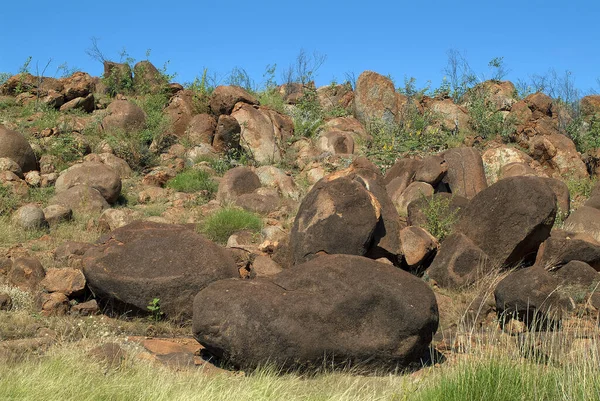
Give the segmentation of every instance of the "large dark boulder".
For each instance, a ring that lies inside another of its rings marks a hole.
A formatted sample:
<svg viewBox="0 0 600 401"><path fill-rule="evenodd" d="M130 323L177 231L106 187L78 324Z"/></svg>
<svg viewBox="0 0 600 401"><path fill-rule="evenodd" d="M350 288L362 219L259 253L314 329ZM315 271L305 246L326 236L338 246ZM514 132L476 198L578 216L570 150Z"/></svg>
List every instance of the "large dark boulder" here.
<svg viewBox="0 0 600 401"><path fill-rule="evenodd" d="M556 196L549 186L543 180L536 177L522 177L511 177L501 180L477 194L461 212L461 218L456 227L456 231L461 232L471 239L475 245L488 255L492 267L510 266L525 261L534 261L539 245L548 238L557 212Z"/></svg>
<svg viewBox="0 0 600 401"><path fill-rule="evenodd" d="M116 307L138 311L147 311L147 307L154 298L160 299L161 310L169 317L190 317L192 313L192 298L211 282L239 276L238 270L232 258L221 248L185 226L137 221L113 231L100 239L98 244L85 253L83 271L89 286L97 298L106 302L113 302Z"/></svg>
<svg viewBox="0 0 600 401"><path fill-rule="evenodd" d="M325 255L284 271L268 279L243 280L235 279L216 282L199 292L194 301L193 333L196 339L212 354L240 368L251 368L271 364L285 369L322 367L324 362L343 364L349 362L376 366L404 366L420 358L426 352L438 325L438 311L434 294L424 282L400 269L362 257L347 255Z"/></svg>
<svg viewBox="0 0 600 401"><path fill-rule="evenodd" d="M349 178L344 176L330 175L317 182L303 200L295 219L290 236L290 244L292 248L292 264L302 263L322 253L331 254L344 254L364 256L370 247L378 223L381 216L381 206L374 196L366 189L362 180Z"/></svg>
<svg viewBox="0 0 600 401"><path fill-rule="evenodd" d="M572 261L579 261L584 262L593 267L596 271L600 271L600 245L596 243L580 238L576 234L562 233L558 234L553 232L552 236L542 243L538 251L535 264L553 270L561 267Z"/></svg>
<svg viewBox="0 0 600 401"><path fill-rule="evenodd" d="M512 272L499 283L494 292L498 314L504 320L512 318L524 321L530 326L538 328L547 324L559 322L566 312L572 309L572 301L556 289L561 285L561 280L539 266L534 266Z"/></svg>

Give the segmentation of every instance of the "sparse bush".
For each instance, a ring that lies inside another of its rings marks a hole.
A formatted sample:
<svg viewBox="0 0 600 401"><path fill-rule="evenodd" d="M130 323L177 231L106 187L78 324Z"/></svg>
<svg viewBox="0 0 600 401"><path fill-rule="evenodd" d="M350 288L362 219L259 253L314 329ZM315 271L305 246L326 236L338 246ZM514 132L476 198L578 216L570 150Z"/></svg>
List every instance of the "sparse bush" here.
<svg viewBox="0 0 600 401"><path fill-rule="evenodd" d="M245 230L249 230L258 234L262 228L262 222L261 218L254 214L245 210L233 207L226 207L216 212L207 218L200 227L200 231L210 239L221 244L225 244L230 236L237 231Z"/></svg>
<svg viewBox="0 0 600 401"><path fill-rule="evenodd" d="M107 135L105 139L114 151L115 155L125 160L134 171L143 172L148 168L157 165L157 156L151 152L149 148L150 143L144 135L143 131L127 133L121 130L116 130Z"/></svg>
<svg viewBox="0 0 600 401"><path fill-rule="evenodd" d="M188 169L181 172L175 177L167 182L167 186L179 192L193 193L198 192L205 192L206 198L211 198L216 192L218 188L218 184L213 180L208 173L202 170Z"/></svg>
<svg viewBox="0 0 600 401"><path fill-rule="evenodd" d="M193 91L193 105L195 114L209 113L210 109L209 105L210 97L215 88L216 80L213 76L208 76L208 69L204 68L201 78L196 77L194 81L185 85L187 89Z"/></svg>
<svg viewBox="0 0 600 401"><path fill-rule="evenodd" d="M303 137L312 138L316 136L324 121L324 112L318 100L317 92L314 87L310 86L304 88L303 94L300 98L292 112L292 117L294 121L294 134L299 137Z"/></svg>
<svg viewBox="0 0 600 401"><path fill-rule="evenodd" d="M384 171L393 165L396 159L406 154L416 154L438 152L451 146L458 139L457 135L435 125L436 115L428 110L421 114L415 105L410 103L404 107L401 124L390 123L379 120L374 120L368 123L366 129L373 139L366 147L365 153L367 157Z"/></svg>
<svg viewBox="0 0 600 401"><path fill-rule="evenodd" d="M594 117L588 122L584 122L581 116L576 116L570 123L566 125L566 135L572 139L577 149L580 153L584 153L600 148L600 120Z"/></svg>
<svg viewBox="0 0 600 401"><path fill-rule="evenodd" d="M491 139L500 135L503 139L507 140L511 131L511 126L510 121L505 119L502 113L496 109L496 107L489 98L489 94L484 87L475 87L468 92L469 100L467 107L469 113L471 125L474 131L484 139Z"/></svg>
<svg viewBox="0 0 600 401"><path fill-rule="evenodd" d="M593 189L598 179L592 178L576 178L570 177L565 181L570 192L569 193L572 201L579 201L588 199L590 197L592 189Z"/></svg>
<svg viewBox="0 0 600 401"><path fill-rule="evenodd" d="M433 196L434 197L428 197L422 196L426 203L426 207L422 211L426 217L427 221L425 229L440 242L452 233L453 227L458 218L458 210L451 210L451 199Z"/></svg>

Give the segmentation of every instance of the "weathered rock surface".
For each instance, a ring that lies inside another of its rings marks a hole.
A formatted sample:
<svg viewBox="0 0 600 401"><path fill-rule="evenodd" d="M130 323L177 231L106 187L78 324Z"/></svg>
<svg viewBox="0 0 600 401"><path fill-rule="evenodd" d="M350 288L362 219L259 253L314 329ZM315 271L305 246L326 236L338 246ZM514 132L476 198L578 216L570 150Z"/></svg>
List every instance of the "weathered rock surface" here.
<svg viewBox="0 0 600 401"><path fill-rule="evenodd" d="M238 102L246 103L252 105L257 105L258 103L257 99L242 88L237 86L217 86L212 93L210 101L210 108L213 113L218 116L224 114L230 114Z"/></svg>
<svg viewBox="0 0 600 401"><path fill-rule="evenodd" d="M111 130L120 129L129 131L132 130L141 129L145 123L146 119L145 114L141 108L132 102L125 100L115 100L106 108L107 114L102 120L102 126L104 130Z"/></svg>
<svg viewBox="0 0 600 401"><path fill-rule="evenodd" d="M311 259L321 253L336 254L365 255L370 247L376 227L381 216L381 206L374 196L358 181L350 178L333 175L324 178L314 185L301 204L291 232L290 242L292 247L293 263L301 263Z"/></svg>
<svg viewBox="0 0 600 401"><path fill-rule="evenodd" d="M534 266L512 272L498 284L494 292L498 314L505 319L514 318L521 320L530 325L538 326L560 320L564 313L572 308L572 302L555 289L561 284L559 280L550 273L539 267Z"/></svg>
<svg viewBox="0 0 600 401"><path fill-rule="evenodd" d="M447 288L459 288L468 286L489 272L490 268L487 255L467 237L460 233L454 233L447 237L441 244L436 256L427 271L427 275L437 283L440 287Z"/></svg>
<svg viewBox="0 0 600 401"><path fill-rule="evenodd" d="M98 190L87 185L76 185L57 194L48 201L48 205L60 205L73 211L74 212L84 214L99 214L104 210L110 207L108 203Z"/></svg>
<svg viewBox="0 0 600 401"><path fill-rule="evenodd" d="M476 195L463 210L456 229L464 234L490 258L491 267L509 266L524 261L535 259L538 247L549 235L557 212L556 197L554 193L544 181L536 177L511 177L499 181Z"/></svg>
<svg viewBox="0 0 600 401"><path fill-rule="evenodd" d="M438 312L434 294L421 280L397 268L361 257L346 255L324 255L304 264L285 270L269 279L259 278L252 280L220 280L199 292L194 301L193 329L195 338L212 354L241 368L255 368L268 362L284 369L321 367L324 361L342 364L349 362L381 367L405 366L421 357L426 350L438 326Z"/></svg>
<svg viewBox="0 0 600 401"><path fill-rule="evenodd" d="M470 199L487 187L487 183L482 158L478 150L474 148L462 147L464 148L456 148L445 151L442 156L448 165L448 171L442 181L448 186L451 193Z"/></svg>
<svg viewBox="0 0 600 401"><path fill-rule="evenodd" d="M400 112L403 106L407 101L406 97L396 92L393 83L390 79L372 71L364 71L358 78L354 95L354 112L355 116L362 124L366 125L373 120L381 120L388 123L398 122L400 117Z"/></svg>
<svg viewBox="0 0 600 401"><path fill-rule="evenodd" d="M89 286L97 298L137 312L144 311L150 302L156 298L160 299L161 310L169 317L191 317L192 299L196 293L213 281L240 276L235 263L225 251L192 230L183 226L137 221L115 230L102 238L96 246L87 251L84 257L85 265L83 271Z"/></svg>
<svg viewBox="0 0 600 401"><path fill-rule="evenodd" d="M121 179L115 170L103 163L90 161L74 165L62 172L56 182L55 187L58 194L78 185L86 185L99 191L100 193L108 203L115 203L120 194L122 184Z"/></svg>

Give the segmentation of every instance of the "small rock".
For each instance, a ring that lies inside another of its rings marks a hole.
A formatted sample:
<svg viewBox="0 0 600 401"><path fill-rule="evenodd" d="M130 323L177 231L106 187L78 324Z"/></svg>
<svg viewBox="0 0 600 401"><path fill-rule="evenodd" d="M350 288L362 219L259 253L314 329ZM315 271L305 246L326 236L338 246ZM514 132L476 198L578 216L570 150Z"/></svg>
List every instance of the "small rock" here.
<svg viewBox="0 0 600 401"><path fill-rule="evenodd" d="M43 209L46 220L50 226L54 226L62 222L71 220L73 216L73 211L69 208L61 205L55 204L57 205L50 205Z"/></svg>
<svg viewBox="0 0 600 401"><path fill-rule="evenodd" d="M32 204L28 204L21 207L14 213L12 219L13 223L24 229L28 230L32 230L41 229L47 227L48 223L45 218L44 213L42 209L36 205Z"/></svg>
<svg viewBox="0 0 600 401"><path fill-rule="evenodd" d="M64 315L68 312L69 306L68 299L66 295L58 292L52 293L43 293L41 296L41 311L42 315L47 316L60 316Z"/></svg>
<svg viewBox="0 0 600 401"><path fill-rule="evenodd" d="M71 314L75 314L83 316L91 316L96 314L100 311L96 300L92 299L92 300L85 302L76 304L72 306L70 310Z"/></svg>
<svg viewBox="0 0 600 401"><path fill-rule="evenodd" d="M84 292L86 282L83 274L80 270L71 268L50 268L46 273L45 277L41 283L43 289L50 293L57 292L65 294L66 296L73 297L80 295Z"/></svg>

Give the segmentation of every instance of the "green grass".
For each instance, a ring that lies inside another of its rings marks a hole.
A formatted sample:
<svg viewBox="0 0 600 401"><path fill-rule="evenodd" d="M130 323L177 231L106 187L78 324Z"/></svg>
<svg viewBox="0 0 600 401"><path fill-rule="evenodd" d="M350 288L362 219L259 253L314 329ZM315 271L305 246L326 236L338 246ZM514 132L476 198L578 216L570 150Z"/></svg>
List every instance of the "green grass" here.
<svg viewBox="0 0 600 401"><path fill-rule="evenodd" d="M259 233L262 228L262 220L257 215L239 208L227 207L218 211L206 218L200 226L200 230L205 236L214 241L222 244L226 243L230 235L238 231L245 230L249 230L253 232Z"/></svg>
<svg viewBox="0 0 600 401"><path fill-rule="evenodd" d="M167 182L167 186L179 192L192 193L206 191L206 198L212 198L218 189L218 185L210 176L206 171L193 169L188 169L179 173L173 178Z"/></svg>

